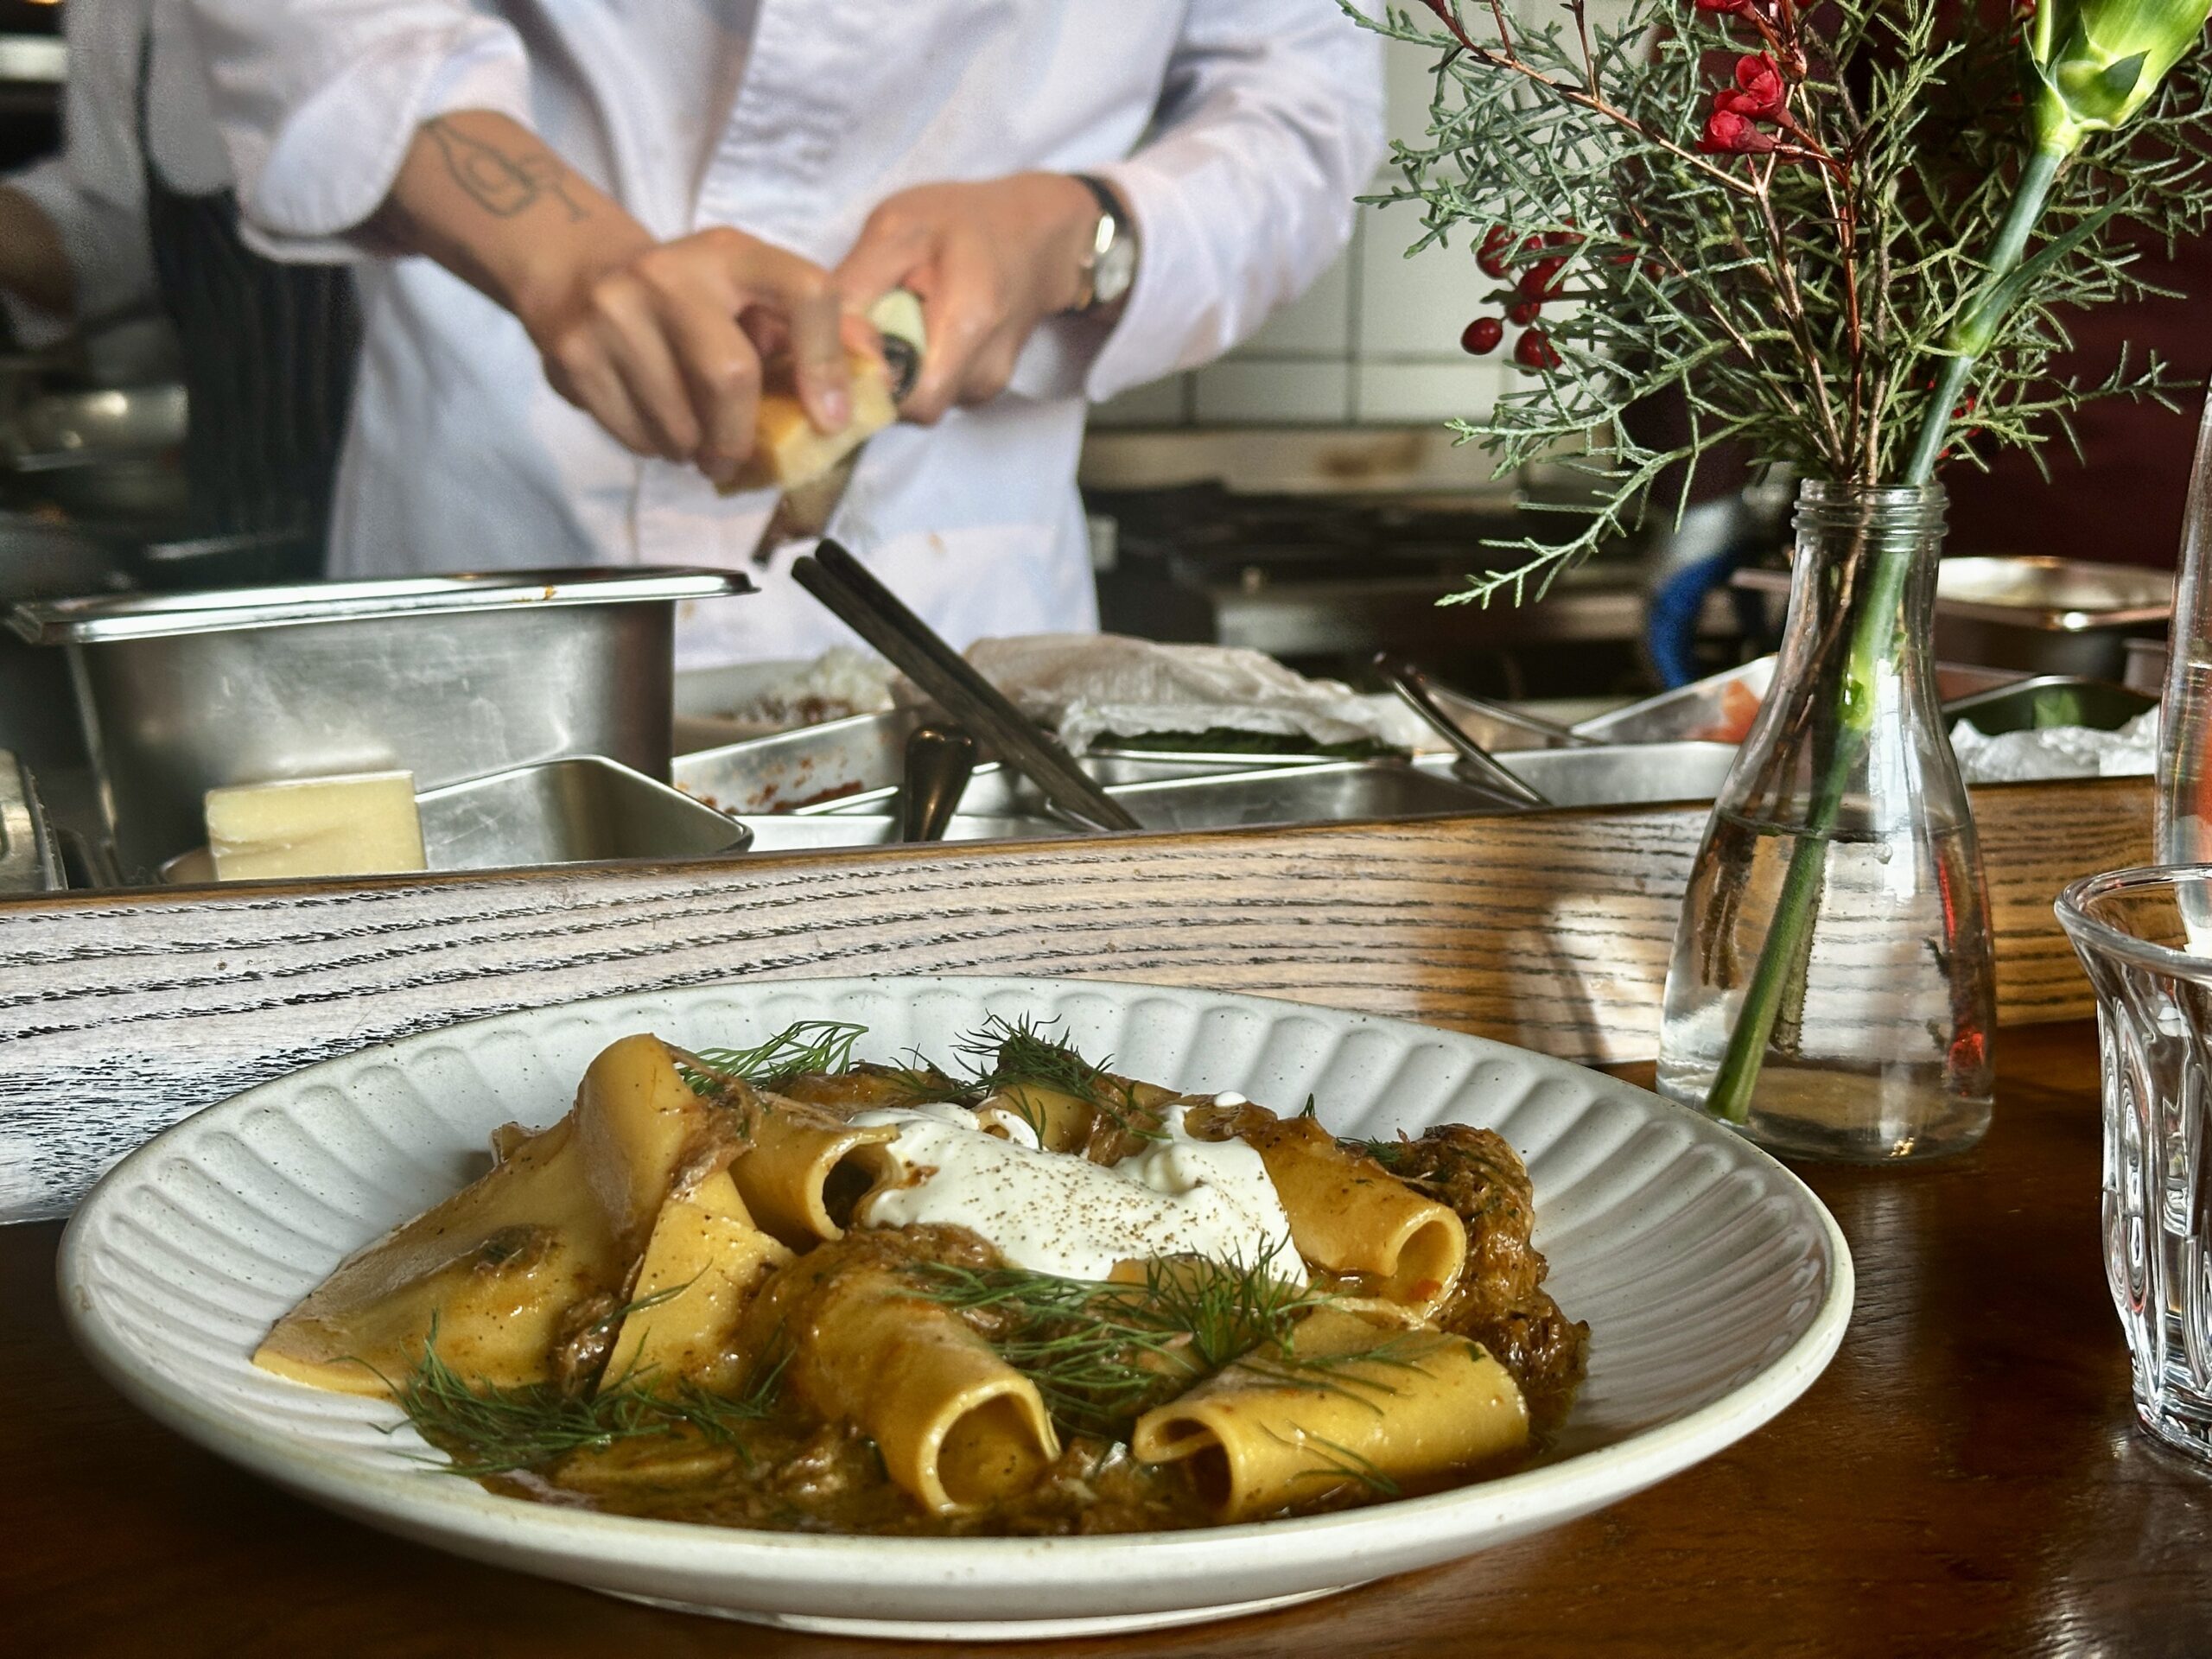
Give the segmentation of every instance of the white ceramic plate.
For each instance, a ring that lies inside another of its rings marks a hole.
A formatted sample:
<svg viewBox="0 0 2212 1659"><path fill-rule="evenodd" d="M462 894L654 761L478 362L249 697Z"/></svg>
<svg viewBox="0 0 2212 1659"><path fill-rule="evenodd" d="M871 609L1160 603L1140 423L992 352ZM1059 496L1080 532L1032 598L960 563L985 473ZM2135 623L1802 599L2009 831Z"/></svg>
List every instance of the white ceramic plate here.
<svg viewBox="0 0 2212 1659"><path fill-rule="evenodd" d="M1837 1348L1852 1301L1850 1257L1832 1217L1792 1175L1730 1133L1624 1083L1492 1042L1365 1015L1226 995L1089 982L983 979L792 981L598 1001L461 1025L311 1066L188 1118L118 1165L79 1210L63 1242L62 1300L80 1343L119 1389L173 1429L280 1484L369 1523L488 1561L656 1603L810 1630L976 1640L1138 1630L1255 1611L1459 1557L1586 1514L1706 1458L1772 1418L1811 1384ZM1373 1137L1453 1120L1496 1127L1529 1161L1557 1299L1592 1329L1588 1379L1554 1457L1523 1472L1452 1492L1313 1518L1160 1535L1018 1540L899 1540L770 1534L595 1515L502 1498L422 1464L427 1450L387 1405L309 1389L255 1370L248 1357L268 1325L349 1253L456 1188L482 1167L489 1131L510 1117L539 1127L562 1116L590 1058L616 1037L648 1029L685 1045L741 1044L808 1017L867 1023L862 1057L890 1059L912 1046L940 1056L991 1014L1059 1020L1080 1049L1132 1074L1192 1090L1233 1090L1286 1109L1314 1095L1330 1129Z"/></svg>

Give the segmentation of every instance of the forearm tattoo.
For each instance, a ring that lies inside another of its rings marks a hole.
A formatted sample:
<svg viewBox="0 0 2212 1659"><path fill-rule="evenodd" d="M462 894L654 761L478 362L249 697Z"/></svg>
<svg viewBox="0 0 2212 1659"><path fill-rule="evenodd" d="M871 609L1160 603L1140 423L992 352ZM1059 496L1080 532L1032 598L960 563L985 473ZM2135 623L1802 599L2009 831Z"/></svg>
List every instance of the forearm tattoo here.
<svg viewBox="0 0 2212 1659"><path fill-rule="evenodd" d="M569 191L566 167L556 156L542 149L515 155L460 129L446 118L434 118L423 128L438 146L450 178L478 205L494 216L513 219L549 197L565 208L572 223L589 218L589 210Z"/></svg>

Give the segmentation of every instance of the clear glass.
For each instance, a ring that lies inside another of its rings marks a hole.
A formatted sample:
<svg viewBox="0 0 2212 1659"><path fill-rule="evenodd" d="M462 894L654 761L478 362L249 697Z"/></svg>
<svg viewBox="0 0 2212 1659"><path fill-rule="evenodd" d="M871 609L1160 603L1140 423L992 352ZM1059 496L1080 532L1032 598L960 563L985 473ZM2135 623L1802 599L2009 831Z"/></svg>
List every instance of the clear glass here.
<svg viewBox="0 0 2212 1659"><path fill-rule="evenodd" d="M2212 861L2212 577L2204 568L2212 559L2212 397L2209 399L2201 422L2190 490L2171 634L2158 778L2155 846L2160 863L2187 864Z"/></svg>
<svg viewBox="0 0 2212 1659"><path fill-rule="evenodd" d="M2191 953L2192 916L2212 907L2212 865L2131 870L2091 877L2068 888L2056 908L2096 990L2102 1077L2104 1257L2108 1283L2132 1357L2135 1401L2143 1423L2159 1440L2200 1460L2212 1461L2212 1197L2206 1180L2206 1084L2212 1077L2212 957Z"/></svg>
<svg viewBox="0 0 2212 1659"><path fill-rule="evenodd" d="M1770 1147L1797 1155L1866 1162L1936 1156L1974 1145L1986 1129L1991 1108L1994 984L1985 887L1967 798L1940 718L1930 642L1936 569L1944 522L1941 488L1861 491L1809 481L1800 491L1792 591L1776 678L1717 801L1685 897L1665 991L1658 1082L1663 1094L1707 1109Z"/></svg>

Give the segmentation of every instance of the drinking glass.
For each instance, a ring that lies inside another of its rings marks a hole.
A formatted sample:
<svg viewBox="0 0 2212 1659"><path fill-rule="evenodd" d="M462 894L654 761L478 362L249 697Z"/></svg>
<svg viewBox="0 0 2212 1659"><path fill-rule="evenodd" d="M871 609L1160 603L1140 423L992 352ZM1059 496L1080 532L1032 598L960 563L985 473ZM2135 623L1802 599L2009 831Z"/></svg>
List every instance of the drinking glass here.
<svg viewBox="0 0 2212 1659"><path fill-rule="evenodd" d="M2159 1440L2200 1460L2212 1461L2212 1179L2208 1179L2208 1082L2212 1082L2212 937L2198 918L2212 913L2212 863L2119 871L2077 880L2059 899L2056 911L2096 989L2101 1063L2103 1139L2103 1247L2107 1279L2133 1357L2134 1400L2144 1424Z"/></svg>

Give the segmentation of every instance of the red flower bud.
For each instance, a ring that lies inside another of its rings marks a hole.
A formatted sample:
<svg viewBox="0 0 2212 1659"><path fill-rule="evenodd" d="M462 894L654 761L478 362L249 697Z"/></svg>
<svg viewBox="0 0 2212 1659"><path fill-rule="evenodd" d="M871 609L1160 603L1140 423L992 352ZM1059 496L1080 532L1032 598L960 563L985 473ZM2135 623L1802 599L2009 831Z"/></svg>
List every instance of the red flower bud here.
<svg viewBox="0 0 2212 1659"><path fill-rule="evenodd" d="M1542 371L1557 367L1561 360L1559 353L1541 330L1532 328L1523 333L1516 343L1515 360L1524 368Z"/></svg>
<svg viewBox="0 0 2212 1659"><path fill-rule="evenodd" d="M1477 355L1485 354L1496 349L1503 340L1504 324L1498 318L1484 316L1476 318L1467 325L1460 338L1461 348L1468 353Z"/></svg>
<svg viewBox="0 0 2212 1659"><path fill-rule="evenodd" d="M1739 56L1734 70L1735 90L1716 92L1714 108L1755 120L1770 120L1780 115L1786 105L1787 90L1779 66L1766 54Z"/></svg>
<svg viewBox="0 0 2212 1659"><path fill-rule="evenodd" d="M1477 255L1477 265L1486 276L1503 280L1508 274L1507 257L1514 240L1512 233L1505 226L1493 226L1484 236Z"/></svg>
<svg viewBox="0 0 2212 1659"><path fill-rule="evenodd" d="M1507 307L1507 318L1516 326L1525 327L1537 321L1541 315L1542 301L1535 299L1517 299Z"/></svg>
<svg viewBox="0 0 2212 1659"><path fill-rule="evenodd" d="M1717 107L1709 118L1698 147L1702 152L1719 154L1768 154L1779 148L1779 140L1742 114Z"/></svg>
<svg viewBox="0 0 2212 1659"><path fill-rule="evenodd" d="M1752 0L1695 0L1695 9L1702 12L1736 15L1748 14L1752 9Z"/></svg>

